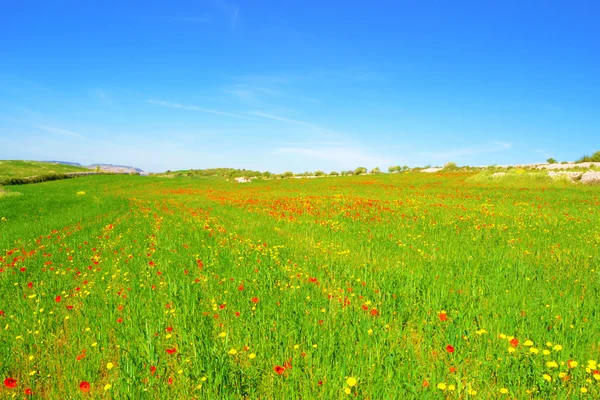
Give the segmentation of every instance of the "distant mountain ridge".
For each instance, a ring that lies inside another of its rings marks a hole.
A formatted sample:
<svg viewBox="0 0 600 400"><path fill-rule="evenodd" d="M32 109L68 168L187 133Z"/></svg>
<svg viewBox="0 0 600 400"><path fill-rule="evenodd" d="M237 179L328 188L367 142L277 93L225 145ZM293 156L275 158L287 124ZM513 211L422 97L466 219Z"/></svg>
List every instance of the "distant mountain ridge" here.
<svg viewBox="0 0 600 400"><path fill-rule="evenodd" d="M105 164L99 163L93 164L86 166L80 164L80 163L61 161L42 161L44 162L76 166L82 167L90 169L94 169L98 168L102 171L113 172L124 172L129 173L136 172L138 173L145 172L141 169L136 167L130 166L121 165Z"/></svg>

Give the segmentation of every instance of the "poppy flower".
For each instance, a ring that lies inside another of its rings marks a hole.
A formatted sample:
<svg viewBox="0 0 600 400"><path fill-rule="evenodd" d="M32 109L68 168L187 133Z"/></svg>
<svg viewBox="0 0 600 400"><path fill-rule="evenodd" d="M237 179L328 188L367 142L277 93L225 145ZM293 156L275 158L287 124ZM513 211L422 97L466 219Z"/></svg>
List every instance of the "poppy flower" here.
<svg viewBox="0 0 600 400"><path fill-rule="evenodd" d="M150 369L151 374L154 375L156 371L157 368L155 366L151 366Z"/></svg>
<svg viewBox="0 0 600 400"><path fill-rule="evenodd" d="M454 346L450 345L447 345L446 347L446 351L450 353L454 353L455 349Z"/></svg>
<svg viewBox="0 0 600 400"><path fill-rule="evenodd" d="M519 342L516 338L512 338L514 339L510 340L510 343L513 348L516 348L518 346Z"/></svg>
<svg viewBox="0 0 600 400"><path fill-rule="evenodd" d="M166 328L167 333L168 332L172 332L173 328L169 326L169 327Z"/></svg>
<svg viewBox="0 0 600 400"><path fill-rule="evenodd" d="M33 395L32 389L31 388L27 388L26 390L25 388L24 394L29 395Z"/></svg>
<svg viewBox="0 0 600 400"><path fill-rule="evenodd" d="M257 297L253 297L251 300L252 302L256 304L257 302L258 304L259 300Z"/></svg>
<svg viewBox="0 0 600 400"><path fill-rule="evenodd" d="M115 321L118 323L122 323L123 319L121 318L119 318Z"/></svg>
<svg viewBox="0 0 600 400"><path fill-rule="evenodd" d="M13 378L8 378L4 380L4 386L7 388L11 389L16 387L17 385L17 380Z"/></svg>
<svg viewBox="0 0 600 400"><path fill-rule="evenodd" d="M285 368L278 365L274 367L274 371L279 375L283 374L283 373L285 370Z"/></svg>
<svg viewBox="0 0 600 400"><path fill-rule="evenodd" d="M89 392L91 387L89 382L85 381L82 381L79 386L80 390L83 392Z"/></svg>
<svg viewBox="0 0 600 400"><path fill-rule="evenodd" d="M444 312L440 313L439 312L439 317L440 321L447 321L447 314Z"/></svg>
<svg viewBox="0 0 600 400"><path fill-rule="evenodd" d="M378 311L377 309L373 308L370 312L371 315L373 316L377 316L379 312Z"/></svg>
<svg viewBox="0 0 600 400"><path fill-rule="evenodd" d="M55 302L57 303L61 302L62 299L61 296L56 296L55 298Z"/></svg>
<svg viewBox="0 0 600 400"><path fill-rule="evenodd" d="M177 352L177 350L174 346L173 348L167 348L166 351L167 354L173 354Z"/></svg>

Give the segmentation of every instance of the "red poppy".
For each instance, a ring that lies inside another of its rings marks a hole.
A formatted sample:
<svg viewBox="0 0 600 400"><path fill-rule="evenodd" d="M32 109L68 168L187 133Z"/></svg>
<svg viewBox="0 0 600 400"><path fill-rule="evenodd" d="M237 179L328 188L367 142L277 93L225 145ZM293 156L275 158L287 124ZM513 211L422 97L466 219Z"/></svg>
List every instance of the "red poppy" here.
<svg viewBox="0 0 600 400"><path fill-rule="evenodd" d="M115 321L118 323L122 323L123 319L121 318L119 318Z"/></svg>
<svg viewBox="0 0 600 400"><path fill-rule="evenodd" d="M516 338L512 338L514 339L510 340L510 343L513 348L516 348L518 346L519 342Z"/></svg>
<svg viewBox="0 0 600 400"><path fill-rule="evenodd" d="M33 286L33 282L30 282L26 285L30 288L34 287Z"/></svg>
<svg viewBox="0 0 600 400"><path fill-rule="evenodd" d="M6 313L2 310L0 310L0 316L4 316L5 314Z"/></svg>
<svg viewBox="0 0 600 400"><path fill-rule="evenodd" d="M167 354L173 354L177 352L177 350L174 346L173 348L167 348L166 351Z"/></svg>
<svg viewBox="0 0 600 400"><path fill-rule="evenodd" d="M430 384L429 383L427 380L424 380L422 384L423 387L429 387Z"/></svg>
<svg viewBox="0 0 600 400"><path fill-rule="evenodd" d="M456 373L457 369L456 371L456 367L453 367L453 366L449 368L449 372L452 373Z"/></svg>
<svg viewBox="0 0 600 400"><path fill-rule="evenodd" d="M366 311L369 309L367 305L362 305L362 309Z"/></svg>
<svg viewBox="0 0 600 400"><path fill-rule="evenodd" d="M61 302L62 299L61 296L56 296L55 301L56 302L58 303Z"/></svg>
<svg viewBox="0 0 600 400"><path fill-rule="evenodd" d="M26 388L28 389L25 389L24 393L27 395L33 395L32 389L30 388Z"/></svg>
<svg viewBox="0 0 600 400"><path fill-rule="evenodd" d="M292 365L290 361L287 361L285 362L283 367L286 369L292 369Z"/></svg>
<svg viewBox="0 0 600 400"><path fill-rule="evenodd" d="M443 312L441 313L439 313L439 317L440 321L447 321L447 314Z"/></svg>
<svg viewBox="0 0 600 400"><path fill-rule="evenodd" d="M83 392L89 392L91 387L89 382L85 381L82 381L79 386L80 390Z"/></svg>
<svg viewBox="0 0 600 400"><path fill-rule="evenodd" d="M243 291L244 290L244 286L242 283L238 288L239 291Z"/></svg>
<svg viewBox="0 0 600 400"><path fill-rule="evenodd" d="M453 353L455 350L454 346L450 345L447 345L446 347L446 351L450 353Z"/></svg>
<svg viewBox="0 0 600 400"><path fill-rule="evenodd" d="M254 303L258 303L259 301L260 300L256 297L254 297L250 300Z"/></svg>
<svg viewBox="0 0 600 400"><path fill-rule="evenodd" d="M151 374L154 375L156 371L157 368L155 366L151 366L150 369Z"/></svg>
<svg viewBox="0 0 600 400"><path fill-rule="evenodd" d="M318 385L320 386L324 383L322 381L318 381Z"/></svg>
<svg viewBox="0 0 600 400"><path fill-rule="evenodd" d="M171 385L173 384L173 379L174 378L170 377L168 379L168 384Z"/></svg>
<svg viewBox="0 0 600 400"><path fill-rule="evenodd" d="M378 311L377 309L373 308L372 310L371 308L370 314L373 316L377 316L379 312Z"/></svg>
<svg viewBox="0 0 600 400"><path fill-rule="evenodd" d="M278 365L274 367L274 371L279 375L283 374L283 373L285 370L285 368Z"/></svg>
<svg viewBox="0 0 600 400"><path fill-rule="evenodd" d="M11 389L16 387L17 385L17 380L13 378L8 378L4 380L4 386L7 388Z"/></svg>
<svg viewBox="0 0 600 400"><path fill-rule="evenodd" d="M167 333L168 332L172 332L173 328L169 326L169 327L166 328Z"/></svg>
<svg viewBox="0 0 600 400"><path fill-rule="evenodd" d="M238 317L241 315L240 312L235 312L235 316Z"/></svg>

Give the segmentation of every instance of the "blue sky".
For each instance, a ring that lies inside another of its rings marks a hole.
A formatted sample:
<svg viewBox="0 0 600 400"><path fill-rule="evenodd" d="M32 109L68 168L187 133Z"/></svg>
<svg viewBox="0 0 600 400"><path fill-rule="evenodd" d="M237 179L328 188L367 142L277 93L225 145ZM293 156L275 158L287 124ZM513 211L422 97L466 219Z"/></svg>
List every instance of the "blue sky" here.
<svg viewBox="0 0 600 400"><path fill-rule="evenodd" d="M0 14L0 159L68 160L87 164L98 162L133 165L152 171L192 168L225 167L297 172L397 165L441 165L449 161L472 165L543 162L548 156L567 161L600 149L600 3L593 1L330 1L99 1L19 1L3 2Z"/></svg>

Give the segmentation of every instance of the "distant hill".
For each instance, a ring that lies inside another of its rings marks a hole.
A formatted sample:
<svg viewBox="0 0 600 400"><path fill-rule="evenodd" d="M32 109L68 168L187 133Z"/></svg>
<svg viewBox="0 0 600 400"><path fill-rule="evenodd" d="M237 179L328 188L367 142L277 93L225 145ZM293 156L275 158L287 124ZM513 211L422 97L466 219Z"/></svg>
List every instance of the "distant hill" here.
<svg viewBox="0 0 600 400"><path fill-rule="evenodd" d="M89 172L89 169L82 166L51 162L13 160L0 160L0 181L12 178L25 178L34 176L51 174L56 173L79 172Z"/></svg>
<svg viewBox="0 0 600 400"><path fill-rule="evenodd" d="M130 166L119 165L107 164L92 164L86 167L90 169L96 169L98 166L102 171L113 172L123 172L130 173L135 172L139 173L144 172L142 169Z"/></svg>
<svg viewBox="0 0 600 400"><path fill-rule="evenodd" d="M80 163L71 162L61 161L56 161L52 160L54 161L40 161L42 162L51 163L67 165L83 167Z"/></svg>

